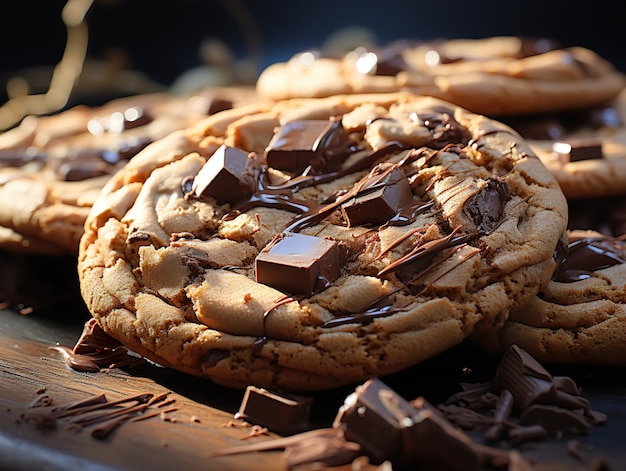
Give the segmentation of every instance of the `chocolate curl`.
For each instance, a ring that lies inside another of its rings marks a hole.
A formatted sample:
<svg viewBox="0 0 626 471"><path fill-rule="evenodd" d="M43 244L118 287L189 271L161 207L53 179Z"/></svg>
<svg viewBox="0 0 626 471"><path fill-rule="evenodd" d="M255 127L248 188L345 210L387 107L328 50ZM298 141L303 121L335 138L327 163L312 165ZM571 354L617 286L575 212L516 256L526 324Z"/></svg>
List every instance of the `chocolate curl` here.
<svg viewBox="0 0 626 471"><path fill-rule="evenodd" d="M504 428L504 421L508 419L513 408L514 399L512 393L508 390L504 389L501 393L496 404L494 416L496 423L489 428L485 433L485 438L490 441L496 441L500 439Z"/></svg>

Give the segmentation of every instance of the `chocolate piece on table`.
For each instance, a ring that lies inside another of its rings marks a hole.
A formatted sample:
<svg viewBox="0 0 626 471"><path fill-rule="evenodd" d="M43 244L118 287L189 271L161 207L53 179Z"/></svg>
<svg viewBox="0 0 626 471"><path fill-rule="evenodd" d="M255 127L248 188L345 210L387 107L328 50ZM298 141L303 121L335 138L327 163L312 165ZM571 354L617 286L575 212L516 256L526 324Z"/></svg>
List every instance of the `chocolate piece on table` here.
<svg viewBox="0 0 626 471"><path fill-rule="evenodd" d="M245 198L253 193L256 181L255 173L256 161L254 153L248 153L242 150L228 146L222 145L214 153L194 178L192 192L198 197L213 197L218 204L233 203Z"/></svg>
<svg viewBox="0 0 626 471"><path fill-rule="evenodd" d="M515 446L518 446L526 442L543 440L548 434L547 430L541 425L537 424L522 426L515 427L508 431L508 436L509 442Z"/></svg>
<svg viewBox="0 0 626 471"><path fill-rule="evenodd" d="M239 411L235 414L235 418L243 419L251 423L263 426L277 433L284 434L299 432L308 428L312 401L311 397L296 395L283 395L253 386L247 386Z"/></svg>
<svg viewBox="0 0 626 471"><path fill-rule="evenodd" d="M504 354L501 361L496 370L495 385L501 390L508 389L512 394L515 401L515 406L521 413L534 404L541 404L556 405L566 409L589 408L589 402L580 396L558 388L559 382L555 382L552 376L531 356L517 345L513 345Z"/></svg>
<svg viewBox="0 0 626 471"><path fill-rule="evenodd" d="M587 419L581 410L571 410L556 406L533 404L521 413L519 420L520 425L532 425L537 424L542 426L549 432L567 432L581 434L587 434L590 428Z"/></svg>
<svg viewBox="0 0 626 471"><path fill-rule="evenodd" d="M155 119L141 107L130 107L122 111L117 111L106 117L97 117L90 119L87 124L87 128L90 133L97 136L106 133L104 132L120 133L126 130L135 128L146 125Z"/></svg>
<svg viewBox="0 0 626 471"><path fill-rule="evenodd" d="M347 397L344 404L339 410L334 422L333 426L343 430L347 440L358 443L375 464L388 460L395 464L402 465L413 463L422 466L433 466L437 469L448 470L462 469L466 470L481 469L482 457L473 450L470 438L449 424L434 408L421 398L410 403L400 396L378 379L372 379L356 388L355 392Z"/></svg>
<svg viewBox="0 0 626 471"><path fill-rule="evenodd" d="M405 457L406 428L413 425L412 417L417 412L410 403L400 396L378 379L372 379L357 387L354 392L348 396L336 415L333 426L343 430L347 440L359 443L364 451L376 464L388 460L397 461Z"/></svg>
<svg viewBox="0 0 626 471"><path fill-rule="evenodd" d="M344 218L350 227L369 224L381 225L388 221L398 213L412 198L412 191L405 173L399 168L393 167L386 171L382 179L341 206L341 210Z"/></svg>
<svg viewBox="0 0 626 471"><path fill-rule="evenodd" d="M337 243L329 239L295 233L282 233L260 252L255 261L256 281L289 293L310 295L324 289L340 276L340 259Z"/></svg>
<svg viewBox="0 0 626 471"><path fill-rule="evenodd" d="M273 168L298 173L310 166L317 172L338 170L350 151L350 144L345 130L340 119L330 119L328 120L299 120L287 123L279 127L265 150L265 159L268 165Z"/></svg>
<svg viewBox="0 0 626 471"><path fill-rule="evenodd" d="M603 159L602 146L602 138L578 138L576 139L572 139L554 142L552 146L553 152L564 162L575 162L583 160L598 159Z"/></svg>

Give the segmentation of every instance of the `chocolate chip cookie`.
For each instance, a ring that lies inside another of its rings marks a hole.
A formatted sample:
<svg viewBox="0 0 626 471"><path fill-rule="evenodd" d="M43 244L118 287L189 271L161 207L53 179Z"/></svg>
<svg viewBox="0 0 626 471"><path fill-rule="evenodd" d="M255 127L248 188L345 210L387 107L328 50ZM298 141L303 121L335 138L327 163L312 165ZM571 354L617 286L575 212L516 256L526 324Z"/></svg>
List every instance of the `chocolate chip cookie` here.
<svg viewBox="0 0 626 471"><path fill-rule="evenodd" d="M385 92L403 90L444 99L474 112L496 117L583 108L611 100L625 87L625 78L614 66L593 51L583 47L562 48L553 41L524 39L518 37L503 36L478 39L463 39L435 41L398 41L376 49L359 48L340 57L328 57L318 51L306 51L299 53L287 61L272 64L261 73L257 82L258 94L277 100L298 97L321 97L335 94Z"/></svg>
<svg viewBox="0 0 626 471"><path fill-rule="evenodd" d="M84 302L103 330L131 349L155 362L232 387L258 386L275 389L320 390L398 371L456 345L477 329L499 329L510 311L528 302L546 282L554 268L553 252L566 227L567 205L558 184L515 131L502 124L440 100L401 93L288 100L271 105L255 104L221 112L142 151L106 184L88 217L79 250L79 276Z"/></svg>
<svg viewBox="0 0 626 471"><path fill-rule="evenodd" d="M557 265L550 281L531 302L512 314L495 337L480 335L477 342L493 350L503 350L516 343L540 360L553 363L626 366L626 254L625 197L618 198L581 200L572 203L569 227L581 229L569 229L567 239L558 252Z"/></svg>
<svg viewBox="0 0 626 471"><path fill-rule="evenodd" d="M622 92L616 99L609 103L587 109L550 115L534 116L532 118L514 119L509 123L521 133L533 150L555 177L569 200L579 199L613 197L626 193L626 93Z"/></svg>
<svg viewBox="0 0 626 471"><path fill-rule="evenodd" d="M56 115L39 117L29 116L19 126L0 135L0 248L35 253L61 253L76 254L85 219L97 195L110 176L136 154L151 143L212 113L255 97L254 90L224 89L206 89L191 97L177 97L164 93L149 94L118 99L98 107L79 105Z"/></svg>

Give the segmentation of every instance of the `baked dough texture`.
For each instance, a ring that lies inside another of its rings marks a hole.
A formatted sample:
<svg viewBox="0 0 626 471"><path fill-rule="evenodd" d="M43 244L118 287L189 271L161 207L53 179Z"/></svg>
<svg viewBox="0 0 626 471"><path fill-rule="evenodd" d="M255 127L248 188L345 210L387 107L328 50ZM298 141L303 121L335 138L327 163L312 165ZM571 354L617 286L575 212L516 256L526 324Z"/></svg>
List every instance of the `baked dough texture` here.
<svg viewBox="0 0 626 471"><path fill-rule="evenodd" d="M626 243L624 239L624 198L593 199L583 202L576 202L571 209L570 226L582 228L568 230L568 241L563 243L554 273L549 282L530 302L511 314L500 331L495 334L483 332L474 336L476 342L490 350L502 352L515 343L541 361L552 363L615 366L626 366Z"/></svg>
<svg viewBox="0 0 626 471"><path fill-rule="evenodd" d="M574 113L559 115L560 121L571 122L578 124L570 129L563 127L564 132L552 139L525 139L533 150L555 177L569 201L595 198L599 199L620 196L626 194L626 92L622 92L617 98L608 103L592 109L580 116ZM587 149L582 159L571 159L557 151L564 146L570 146L574 151Z"/></svg>
<svg viewBox="0 0 626 471"><path fill-rule="evenodd" d="M438 99L403 93L391 93L288 100L271 104L254 104L224 111L150 145L110 179L91 209L80 244L78 268L82 295L90 311L104 331L138 353L158 363L238 389L248 385L296 391L323 390L399 371L457 345L476 330L497 331L512 311L527 303L548 280L554 268L553 252L567 224L567 204L557 182L516 132L500 123ZM280 150L282 144L272 139L286 129L303 129L327 120L334 132L310 146L299 143L299 150L318 152L304 170L270 167L270 149ZM260 263L275 256L289 266L275 278L261 273ZM309 244L324 254L309 256L308 250L274 252L286 239ZM226 175L232 182L213 193L203 176L208 173ZM300 289L298 270L307 263L320 269L306 268L311 286ZM229 155L241 170L225 172Z"/></svg>
<svg viewBox="0 0 626 471"><path fill-rule="evenodd" d="M0 134L0 249L43 254L76 254L86 217L97 196L109 177L145 146L208 115L212 106L229 102L237 104L256 100L254 89L237 87L215 88L201 91L192 96L176 96L166 93L152 93L116 99L101 106L79 105L50 116L28 116L16 127Z"/></svg>
<svg viewBox="0 0 626 471"><path fill-rule="evenodd" d="M298 97L322 97L336 94L386 92L403 90L444 99L474 112L494 117L561 111L584 108L616 98L626 83L624 75L609 62L590 49L579 47L561 48L552 42L544 40L530 40L512 36L497 36L479 39L461 39L434 41L400 41L372 50L359 48L340 56L327 57L314 51L302 51L287 61L271 64L261 74L257 82L257 90L260 95L277 100Z"/></svg>

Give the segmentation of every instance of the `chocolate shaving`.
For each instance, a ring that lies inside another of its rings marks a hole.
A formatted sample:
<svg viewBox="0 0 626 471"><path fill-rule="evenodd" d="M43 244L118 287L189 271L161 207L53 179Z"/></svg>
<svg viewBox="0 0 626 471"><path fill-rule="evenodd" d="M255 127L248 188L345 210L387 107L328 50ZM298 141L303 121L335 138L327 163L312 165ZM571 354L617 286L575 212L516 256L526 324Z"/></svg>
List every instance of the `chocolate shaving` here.
<svg viewBox="0 0 626 471"><path fill-rule="evenodd" d="M62 404L55 406L51 397L39 397L25 408L20 417L24 421L43 428L54 427L64 427L77 429L90 428L90 433L94 438L103 439L110 435L115 429L123 423L130 420L152 417L153 414L141 415L151 408L159 408L165 402L171 402L167 397L169 393L157 395L150 393L142 393L125 397L110 402L103 393L83 399ZM157 416L176 409L171 408L166 410L158 410Z"/></svg>

